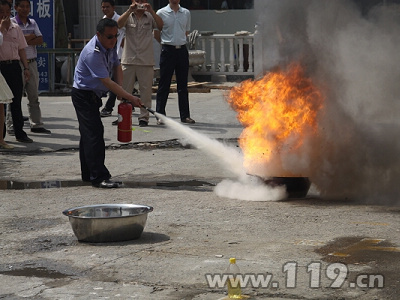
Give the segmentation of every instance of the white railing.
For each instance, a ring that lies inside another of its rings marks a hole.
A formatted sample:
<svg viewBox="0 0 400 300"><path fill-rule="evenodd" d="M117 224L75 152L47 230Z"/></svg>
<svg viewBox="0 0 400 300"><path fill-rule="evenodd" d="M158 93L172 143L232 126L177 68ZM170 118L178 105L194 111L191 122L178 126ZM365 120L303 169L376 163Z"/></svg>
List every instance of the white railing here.
<svg viewBox="0 0 400 300"><path fill-rule="evenodd" d="M246 35L224 34L215 34L211 35L200 35L196 42L196 50L204 50L206 53L206 61L201 65L194 68L192 74L195 75L243 75L254 76L254 59L253 34Z"/></svg>

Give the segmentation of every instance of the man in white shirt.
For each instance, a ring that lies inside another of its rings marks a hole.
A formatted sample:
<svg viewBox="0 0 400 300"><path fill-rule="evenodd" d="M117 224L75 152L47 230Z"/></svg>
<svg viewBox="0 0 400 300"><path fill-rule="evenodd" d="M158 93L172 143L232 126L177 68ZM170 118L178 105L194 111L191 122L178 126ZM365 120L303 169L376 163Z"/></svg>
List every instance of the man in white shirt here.
<svg viewBox="0 0 400 300"><path fill-rule="evenodd" d="M173 73L175 72L177 84L178 96L178 103L180 114L180 118L182 123L194 124L195 122L190 116L188 93L187 83L188 84L189 59L188 50L186 46L187 40L187 35L189 34L191 22L191 16L189 10L180 6L180 0L169 0L169 4L156 12L161 18L164 24L161 33L161 38L162 50L160 58L160 77L157 94L156 107L156 111L161 114L166 115L165 109L169 93ZM157 124L162 124L159 120Z"/></svg>

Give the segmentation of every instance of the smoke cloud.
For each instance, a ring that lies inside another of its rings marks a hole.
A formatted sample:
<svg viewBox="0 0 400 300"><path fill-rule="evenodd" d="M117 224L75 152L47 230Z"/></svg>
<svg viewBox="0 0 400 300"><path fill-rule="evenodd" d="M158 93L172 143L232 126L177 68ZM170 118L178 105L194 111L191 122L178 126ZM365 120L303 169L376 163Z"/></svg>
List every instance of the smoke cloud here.
<svg viewBox="0 0 400 300"><path fill-rule="evenodd" d="M360 200L365 203L388 204L400 204L400 192L397 186L400 178L400 162L399 121L398 114L400 110L400 20L400 7L395 5L376 6L365 12L353 1L333 0L270 0L260 1L256 10L259 14L256 33L262 41L263 70L267 71L277 66L283 67L292 61L301 61L306 67L308 74L325 95L324 109L319 120L319 134L313 137L304 148L301 156L306 159L295 160L289 157L282 157L285 167L309 176L323 197L346 198Z"/></svg>

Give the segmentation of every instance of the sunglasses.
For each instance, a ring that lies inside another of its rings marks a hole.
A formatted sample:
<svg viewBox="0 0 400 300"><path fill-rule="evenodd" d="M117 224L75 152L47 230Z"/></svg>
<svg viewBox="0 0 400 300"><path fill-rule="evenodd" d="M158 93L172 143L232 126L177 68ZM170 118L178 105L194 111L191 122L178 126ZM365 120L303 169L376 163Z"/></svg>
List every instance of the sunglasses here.
<svg viewBox="0 0 400 300"><path fill-rule="evenodd" d="M107 36L103 34L106 38L110 40L114 38L119 38L117 37L121 34L117 33L116 35L107 35Z"/></svg>

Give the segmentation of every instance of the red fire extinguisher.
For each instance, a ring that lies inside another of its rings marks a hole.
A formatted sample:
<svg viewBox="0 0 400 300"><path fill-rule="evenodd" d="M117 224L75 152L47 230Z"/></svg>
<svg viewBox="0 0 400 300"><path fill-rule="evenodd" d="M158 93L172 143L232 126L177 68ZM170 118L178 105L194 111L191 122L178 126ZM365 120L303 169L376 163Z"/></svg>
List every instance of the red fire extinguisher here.
<svg viewBox="0 0 400 300"><path fill-rule="evenodd" d="M119 142L121 142L126 143L131 141L132 139L132 105L125 100L118 105L118 133L117 138Z"/></svg>

